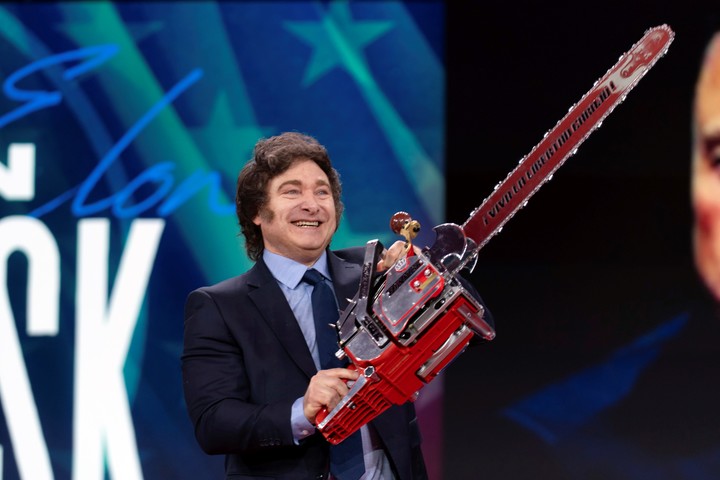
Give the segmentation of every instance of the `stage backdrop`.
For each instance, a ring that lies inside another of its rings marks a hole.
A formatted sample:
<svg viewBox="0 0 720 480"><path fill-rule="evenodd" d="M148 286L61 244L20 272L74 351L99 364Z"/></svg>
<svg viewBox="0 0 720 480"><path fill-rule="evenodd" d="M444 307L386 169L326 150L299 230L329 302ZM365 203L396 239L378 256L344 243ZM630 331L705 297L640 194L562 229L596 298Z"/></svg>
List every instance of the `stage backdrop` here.
<svg viewBox="0 0 720 480"><path fill-rule="evenodd" d="M346 212L332 246L358 245L376 237L387 243L395 240L387 225L394 211L406 210L427 227L420 240L426 244L433 235L429 227L444 220L444 7L441 2L222 2L113 2L3 3L0 7L0 281L0 479L190 479L222 477L222 458L204 455L196 444L183 401L179 359L182 350L183 304L188 291L241 273L249 267L234 215L234 182L257 139L293 129L313 136L326 145L344 181ZM429 463L438 479L437 432L429 431L426 444ZM420 405L437 405L437 389L420 398ZM439 426L437 410L426 428Z"/></svg>

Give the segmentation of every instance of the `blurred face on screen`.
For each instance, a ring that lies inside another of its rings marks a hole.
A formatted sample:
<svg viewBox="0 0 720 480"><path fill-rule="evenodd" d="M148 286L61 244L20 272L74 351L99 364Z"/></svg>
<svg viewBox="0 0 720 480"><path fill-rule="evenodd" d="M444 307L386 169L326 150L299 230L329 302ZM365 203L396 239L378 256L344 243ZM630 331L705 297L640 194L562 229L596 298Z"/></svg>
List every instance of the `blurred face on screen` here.
<svg viewBox="0 0 720 480"><path fill-rule="evenodd" d="M694 251L696 268L707 286L716 299L720 302L720 34L716 34L708 48L697 84L694 112L694 137L692 171L692 202L695 215L694 236Z"/></svg>

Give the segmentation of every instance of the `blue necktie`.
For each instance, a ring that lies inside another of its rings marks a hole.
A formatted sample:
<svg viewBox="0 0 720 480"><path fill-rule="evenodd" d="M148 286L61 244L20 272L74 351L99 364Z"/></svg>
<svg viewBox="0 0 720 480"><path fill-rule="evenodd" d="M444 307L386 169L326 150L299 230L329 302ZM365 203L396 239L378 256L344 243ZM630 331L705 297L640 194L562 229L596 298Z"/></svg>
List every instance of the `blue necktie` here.
<svg viewBox="0 0 720 480"><path fill-rule="evenodd" d="M311 300L321 369L337 368L345 366L334 354L338 349L337 333L334 327L339 317L339 313L333 291L320 273L314 269L306 270L302 280L313 286ZM342 480L355 480L360 478L365 471L364 464L362 442L359 430L337 445L331 445L330 452L330 470L333 477Z"/></svg>

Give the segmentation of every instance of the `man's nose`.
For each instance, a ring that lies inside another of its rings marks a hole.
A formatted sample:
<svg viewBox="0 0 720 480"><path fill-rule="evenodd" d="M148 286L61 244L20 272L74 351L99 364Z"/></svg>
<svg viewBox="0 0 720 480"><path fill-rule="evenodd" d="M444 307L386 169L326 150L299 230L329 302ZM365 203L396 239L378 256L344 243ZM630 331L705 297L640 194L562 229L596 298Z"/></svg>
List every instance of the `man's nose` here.
<svg viewBox="0 0 720 480"><path fill-rule="evenodd" d="M318 202L313 192L312 191L306 192L302 195L301 200L301 208L314 213L318 211L320 207Z"/></svg>

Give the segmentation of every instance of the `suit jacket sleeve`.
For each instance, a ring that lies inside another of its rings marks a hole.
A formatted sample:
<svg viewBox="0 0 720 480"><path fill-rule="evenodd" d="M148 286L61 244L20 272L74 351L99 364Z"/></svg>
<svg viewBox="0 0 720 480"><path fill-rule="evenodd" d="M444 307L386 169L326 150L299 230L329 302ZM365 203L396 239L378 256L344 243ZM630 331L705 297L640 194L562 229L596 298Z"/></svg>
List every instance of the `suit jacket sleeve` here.
<svg viewBox="0 0 720 480"><path fill-rule="evenodd" d="M258 368L249 367L248 362L262 362L262 358L257 358L254 351L245 352L236 328L244 318L227 319L229 309L221 307L208 289L199 289L189 295L185 308L184 348L182 362L184 390L189 413L194 426L197 440L206 453L245 453L264 448L293 444L290 422L291 403L299 396L290 396L269 401L262 397L262 384L253 380L263 374Z"/></svg>

